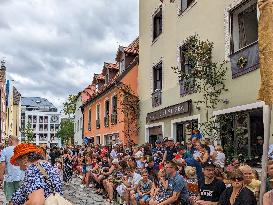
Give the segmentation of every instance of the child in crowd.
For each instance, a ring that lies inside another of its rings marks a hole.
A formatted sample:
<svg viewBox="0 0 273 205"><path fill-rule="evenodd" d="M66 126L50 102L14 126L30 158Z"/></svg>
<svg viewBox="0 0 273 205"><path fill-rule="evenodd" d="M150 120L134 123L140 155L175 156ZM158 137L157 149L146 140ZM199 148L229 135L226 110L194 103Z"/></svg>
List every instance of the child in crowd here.
<svg viewBox="0 0 273 205"><path fill-rule="evenodd" d="M196 172L196 168L191 166L187 166L185 169L186 181L190 197L191 196L198 196L199 190L198 185L198 181Z"/></svg>
<svg viewBox="0 0 273 205"><path fill-rule="evenodd" d="M145 169L143 172L142 170L142 178L139 183L137 188L137 192L133 201L133 204L136 204L136 201L138 201L140 205L147 205L149 203L151 190L152 188L152 182L148 177L148 173Z"/></svg>

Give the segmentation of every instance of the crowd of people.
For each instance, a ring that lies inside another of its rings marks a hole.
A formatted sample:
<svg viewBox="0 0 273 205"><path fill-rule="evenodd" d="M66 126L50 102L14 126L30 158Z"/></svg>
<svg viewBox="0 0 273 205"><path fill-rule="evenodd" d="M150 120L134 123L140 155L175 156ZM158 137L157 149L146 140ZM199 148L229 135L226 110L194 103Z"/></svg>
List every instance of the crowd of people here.
<svg viewBox="0 0 273 205"><path fill-rule="evenodd" d="M212 145L209 138L202 139L201 137L193 135L191 139L184 144L175 142L171 139L157 140L154 145L149 143L141 145L132 144L126 145L118 142L110 146L96 145L92 144L81 146L71 146L60 148L42 149L30 144L19 144L17 137L9 136L9 146L2 150L1 155L0 179L4 184L5 195L10 204L42 205L48 196L54 192L62 194L62 182L69 184L73 177L79 177L81 181L81 188L90 187L95 190L97 194L102 195L110 204L117 202L121 204L131 205L165 205L169 204L196 205L241 205L245 204L256 205L259 200L260 181L259 173L247 164L240 164L237 160L227 167L226 162L226 157L221 146ZM267 192L264 196L264 205L273 204L273 161L269 161L268 168ZM48 173L48 180L44 179L43 173L39 171L41 167Z"/></svg>

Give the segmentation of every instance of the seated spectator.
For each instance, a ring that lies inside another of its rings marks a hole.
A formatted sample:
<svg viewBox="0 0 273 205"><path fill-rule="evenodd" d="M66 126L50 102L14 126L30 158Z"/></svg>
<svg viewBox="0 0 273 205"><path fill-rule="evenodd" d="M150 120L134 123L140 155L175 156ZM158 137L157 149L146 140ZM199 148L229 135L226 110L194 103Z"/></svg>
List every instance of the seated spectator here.
<svg viewBox="0 0 273 205"><path fill-rule="evenodd" d="M263 197L263 205L271 205L273 201L273 190L270 191L265 193Z"/></svg>
<svg viewBox="0 0 273 205"><path fill-rule="evenodd" d="M273 189L273 182L272 184L273 180L273 162L271 159L269 162L268 160L267 172L268 176L267 178L266 191L269 191Z"/></svg>
<svg viewBox="0 0 273 205"><path fill-rule="evenodd" d="M164 169L162 169L158 172L157 176L154 180L153 189L153 191L151 191L151 198L149 202L150 205L155 205L160 203L171 196L171 193L169 189L168 191L168 181L166 178L166 174Z"/></svg>
<svg viewBox="0 0 273 205"><path fill-rule="evenodd" d="M139 182L142 178L140 174L137 173L135 169L131 169L127 170L127 176L123 179L122 183L123 181L122 187L123 185L123 191L120 193L124 201L128 204L130 204L131 197L135 194L136 190L137 187Z"/></svg>
<svg viewBox="0 0 273 205"><path fill-rule="evenodd" d="M226 188L226 187L223 181L216 179L215 174L215 165L210 161L209 161L204 164L204 179L202 183L200 185L200 198L192 198L192 201L196 203L195 204L199 205L203 205L207 204L216 205L218 202L221 195Z"/></svg>
<svg viewBox="0 0 273 205"><path fill-rule="evenodd" d="M148 172L146 171L142 171L142 180L140 180L139 184L138 184L136 193L132 198L132 204L135 205L137 204L137 202L141 205L147 205L149 203L151 191L153 183L148 177Z"/></svg>
<svg viewBox="0 0 273 205"><path fill-rule="evenodd" d="M228 187L222 194L219 201L218 205L255 205L257 204L256 199L253 192L248 189L249 188L244 187L244 176L242 172L238 169L236 169L231 173L230 178L231 182L232 181L231 187Z"/></svg>
<svg viewBox="0 0 273 205"><path fill-rule="evenodd" d="M180 203L184 204L188 204L189 200L189 194L187 188L186 183L184 179L177 171L177 165L173 162L168 162L166 165L166 174L169 176L168 179L167 195L169 195L168 197L166 196L164 200L163 200L159 203L152 203L150 204L155 204L166 205L176 203L180 204Z"/></svg>
<svg viewBox="0 0 273 205"><path fill-rule="evenodd" d="M210 137L208 136L205 137L205 143L204 141L205 148L208 152L210 156L215 152L215 148L214 145L212 145L210 141Z"/></svg>
<svg viewBox="0 0 273 205"><path fill-rule="evenodd" d="M215 149L215 152L213 152L211 157L213 162L216 166L217 167L219 167L223 169L225 165L226 156L225 155L223 152L223 149L221 145L217 145Z"/></svg>
<svg viewBox="0 0 273 205"><path fill-rule="evenodd" d="M252 169L251 167L247 165L244 165L239 167L240 171L243 173L244 177L244 186L251 190L254 194L257 200L258 200L259 196L260 187L261 183L259 180L254 179Z"/></svg>

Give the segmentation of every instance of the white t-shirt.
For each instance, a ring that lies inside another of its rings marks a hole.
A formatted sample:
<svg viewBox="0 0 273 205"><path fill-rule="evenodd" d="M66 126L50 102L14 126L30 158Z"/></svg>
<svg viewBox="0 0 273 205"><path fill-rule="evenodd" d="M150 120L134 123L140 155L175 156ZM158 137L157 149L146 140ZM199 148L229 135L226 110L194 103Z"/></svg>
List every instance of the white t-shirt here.
<svg viewBox="0 0 273 205"><path fill-rule="evenodd" d="M141 175L135 172L133 176L134 177L129 178L128 182L129 180L129 184L130 182L133 188L134 187L137 185L138 185L138 184L142 178Z"/></svg>
<svg viewBox="0 0 273 205"><path fill-rule="evenodd" d="M222 152L216 151L217 154L215 159L214 164L220 166L222 168L224 168L225 164L225 160L226 158L224 153Z"/></svg>
<svg viewBox="0 0 273 205"><path fill-rule="evenodd" d="M117 152L114 150L112 150L110 154L111 157L113 158L117 158Z"/></svg>

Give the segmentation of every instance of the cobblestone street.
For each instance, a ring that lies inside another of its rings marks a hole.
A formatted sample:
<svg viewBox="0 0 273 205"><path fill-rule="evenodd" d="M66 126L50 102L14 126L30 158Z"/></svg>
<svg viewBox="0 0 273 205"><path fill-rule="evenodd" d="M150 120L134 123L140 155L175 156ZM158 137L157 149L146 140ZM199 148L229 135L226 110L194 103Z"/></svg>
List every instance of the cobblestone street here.
<svg viewBox="0 0 273 205"><path fill-rule="evenodd" d="M80 179L78 178L74 178L70 184L70 185L67 186L66 184L64 187L64 194L65 198L69 200L75 205L89 205L93 204L100 205L106 205L111 204L106 201L106 200L102 198L102 196L95 194L95 192L93 188L81 188L80 185Z"/></svg>
<svg viewBox="0 0 273 205"><path fill-rule="evenodd" d="M64 194L65 198L69 200L75 205L94 205L107 205L109 204L106 200L102 198L103 197L94 193L94 189L90 188L81 188L80 185L80 179L75 177L69 185L64 185ZM0 205L6 204L5 203L5 199L4 195L3 190L0 190Z"/></svg>

